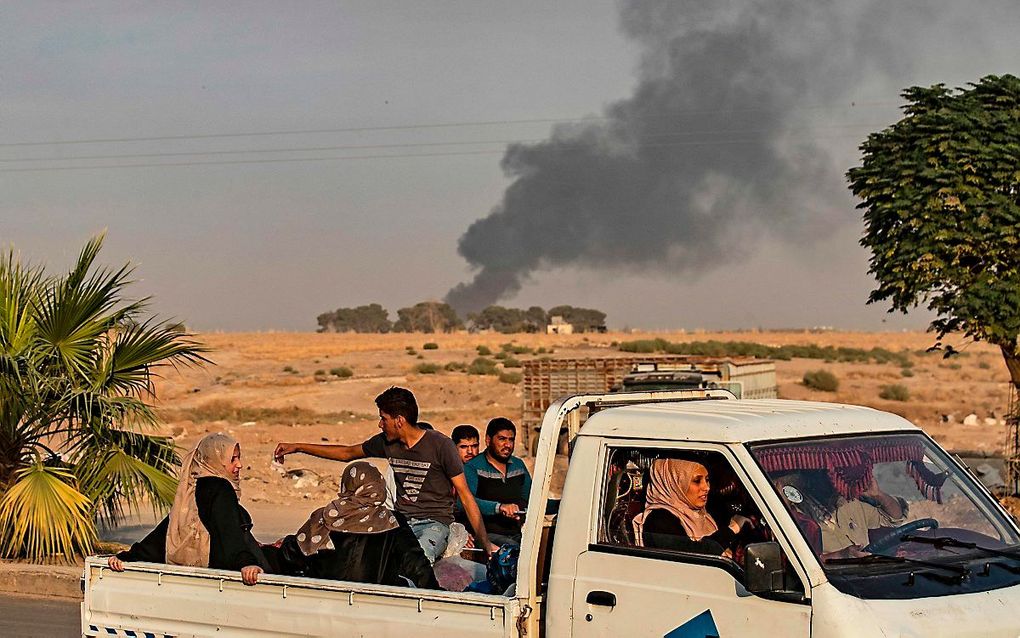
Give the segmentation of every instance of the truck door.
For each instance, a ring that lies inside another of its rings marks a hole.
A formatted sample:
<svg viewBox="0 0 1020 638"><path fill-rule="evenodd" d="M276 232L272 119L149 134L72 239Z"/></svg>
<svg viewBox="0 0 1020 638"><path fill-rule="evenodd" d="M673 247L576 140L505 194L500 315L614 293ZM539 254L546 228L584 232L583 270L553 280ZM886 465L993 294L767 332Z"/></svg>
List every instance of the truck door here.
<svg viewBox="0 0 1020 638"><path fill-rule="evenodd" d="M783 591L770 593L768 599L745 590L742 564L744 549L749 542L780 541L785 560L790 547L774 534L770 519L762 516L762 510L724 448L664 448L627 446L605 448L599 496L588 546L577 558L572 601L572 632L574 636L641 636L675 638L732 637L754 635L809 637L811 608L804 594L803 580L790 565L783 575ZM721 530L737 515L751 520L734 536L723 531L698 540L691 538L706 530L702 523L693 534L687 534L682 521L669 511L658 512L655 519L640 516L648 504L668 501L683 485L666 486L667 476L678 477L677 469L694 467L665 461L675 459L705 467L711 484L706 510ZM641 534L636 531L635 517L642 522Z"/></svg>

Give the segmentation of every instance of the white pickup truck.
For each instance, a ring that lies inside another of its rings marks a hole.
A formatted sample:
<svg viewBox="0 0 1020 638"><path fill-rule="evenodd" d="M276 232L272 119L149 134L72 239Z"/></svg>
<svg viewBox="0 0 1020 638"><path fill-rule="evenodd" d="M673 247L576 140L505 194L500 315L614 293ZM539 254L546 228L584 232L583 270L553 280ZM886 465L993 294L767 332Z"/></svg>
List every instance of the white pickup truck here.
<svg viewBox="0 0 1020 638"><path fill-rule="evenodd" d="M978 481L918 428L897 416L864 407L774 400L734 400L726 391L696 390L573 396L552 404L543 421L516 583L503 595L436 591L267 575L254 587L245 587L235 572L132 562L122 574L109 571L103 558L88 558L84 577L82 636L342 636L401 637L647 636L677 638L756 635L828 638L858 636L1020 636L1020 529ZM695 460L709 469L712 485L707 510L721 525L736 513L751 519L727 554L643 546L635 540L633 518L643 511L651 464L662 457ZM543 504L555 499L565 469L558 513L540 516ZM566 428L571 445L557 446L560 430Z"/></svg>

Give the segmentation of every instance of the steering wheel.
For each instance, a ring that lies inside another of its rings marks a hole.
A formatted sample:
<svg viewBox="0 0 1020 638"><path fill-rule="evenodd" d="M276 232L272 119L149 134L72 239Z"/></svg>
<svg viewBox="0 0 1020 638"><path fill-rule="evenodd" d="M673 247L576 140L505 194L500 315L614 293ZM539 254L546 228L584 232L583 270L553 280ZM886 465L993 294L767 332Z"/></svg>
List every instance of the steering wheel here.
<svg viewBox="0 0 1020 638"><path fill-rule="evenodd" d="M884 533L866 546L862 548L862 551L870 553L879 553L884 550L888 549L901 541L901 537L917 530L926 528L935 529L939 527L938 521L933 518L923 518L903 524Z"/></svg>

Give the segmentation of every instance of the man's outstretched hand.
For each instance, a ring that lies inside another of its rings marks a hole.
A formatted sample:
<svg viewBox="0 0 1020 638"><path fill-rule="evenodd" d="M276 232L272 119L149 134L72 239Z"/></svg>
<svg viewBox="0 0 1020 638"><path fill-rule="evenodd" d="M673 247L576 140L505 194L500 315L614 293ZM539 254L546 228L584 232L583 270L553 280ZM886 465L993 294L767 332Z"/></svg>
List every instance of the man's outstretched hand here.
<svg viewBox="0 0 1020 638"><path fill-rule="evenodd" d="M283 463L286 455L297 452L298 446L294 443L281 442L276 446L273 457L276 462Z"/></svg>

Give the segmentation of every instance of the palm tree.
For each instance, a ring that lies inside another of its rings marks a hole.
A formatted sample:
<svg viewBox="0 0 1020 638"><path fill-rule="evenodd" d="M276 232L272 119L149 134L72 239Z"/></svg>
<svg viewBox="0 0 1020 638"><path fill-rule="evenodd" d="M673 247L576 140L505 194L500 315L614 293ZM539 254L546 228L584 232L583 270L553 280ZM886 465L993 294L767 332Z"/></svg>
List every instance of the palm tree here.
<svg viewBox="0 0 1020 638"><path fill-rule="evenodd" d="M154 379L161 367L201 364L207 350L179 326L144 316L148 300L131 301L122 296L133 269L127 265L117 270L93 266L105 238L101 235L89 240L66 276L48 276L43 268L23 264L13 249L0 259L0 556L47 560L70 560L74 555L90 552L96 539L96 521L115 523L122 518L126 507L136 508L147 501L160 511L173 501L175 467L180 464L172 440L151 433L158 418L150 402L154 397Z"/></svg>

